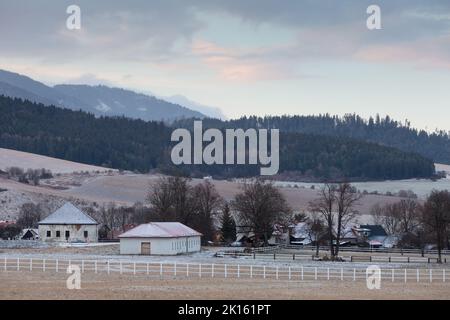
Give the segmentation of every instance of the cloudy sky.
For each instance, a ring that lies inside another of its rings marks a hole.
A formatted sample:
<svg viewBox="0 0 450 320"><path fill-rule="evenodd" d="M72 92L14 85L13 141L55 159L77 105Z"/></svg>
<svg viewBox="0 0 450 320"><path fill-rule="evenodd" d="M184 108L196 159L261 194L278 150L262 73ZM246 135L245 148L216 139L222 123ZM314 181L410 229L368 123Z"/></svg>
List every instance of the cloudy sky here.
<svg viewBox="0 0 450 320"><path fill-rule="evenodd" d="M419 128L450 130L450 0L339 0L191 0L66 1L42 0L0 0L0 68L28 75L47 84L68 83L106 84L164 96L180 94L203 104L218 107L228 116L279 114L356 113L364 116L389 114L400 120L408 119ZM74 3L81 7L82 29L73 31L66 29L66 7ZM367 7L374 3L381 7L382 30L367 30Z"/></svg>

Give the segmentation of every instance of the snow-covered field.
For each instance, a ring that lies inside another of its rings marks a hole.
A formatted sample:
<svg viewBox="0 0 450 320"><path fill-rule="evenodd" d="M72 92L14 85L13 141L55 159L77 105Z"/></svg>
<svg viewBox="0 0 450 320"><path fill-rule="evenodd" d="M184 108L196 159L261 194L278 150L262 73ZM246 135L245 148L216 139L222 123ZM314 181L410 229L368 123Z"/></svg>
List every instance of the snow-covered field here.
<svg viewBox="0 0 450 320"><path fill-rule="evenodd" d="M0 170L4 170L9 167L17 167L25 169L40 169L44 168L52 171L52 173L68 173L86 171L92 172L93 171L98 171L102 172L110 170L110 169L102 167L83 164L39 155L7 149L0 148Z"/></svg>
<svg viewBox="0 0 450 320"><path fill-rule="evenodd" d="M443 171L447 173L447 177L450 178L450 165L440 164L436 163L435 165L436 171Z"/></svg>

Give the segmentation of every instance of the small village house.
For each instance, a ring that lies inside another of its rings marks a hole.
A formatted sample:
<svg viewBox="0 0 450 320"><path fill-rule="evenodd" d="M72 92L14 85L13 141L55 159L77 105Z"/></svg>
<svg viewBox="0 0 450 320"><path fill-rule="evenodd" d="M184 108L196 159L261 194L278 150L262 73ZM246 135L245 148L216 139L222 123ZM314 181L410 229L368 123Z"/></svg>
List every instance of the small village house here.
<svg viewBox="0 0 450 320"><path fill-rule="evenodd" d="M42 241L51 242L98 242L98 223L91 217L70 203L67 203L46 218L39 222L39 236Z"/></svg>
<svg viewBox="0 0 450 320"><path fill-rule="evenodd" d="M201 245L201 238L202 234L194 230L179 222L154 222L140 225L124 233L119 236L120 242L120 254L139 255L173 255L196 252L200 251Z"/></svg>
<svg viewBox="0 0 450 320"><path fill-rule="evenodd" d="M20 241L21 240L38 240L39 238L39 233L38 229L26 228L25 230L24 228L19 236Z"/></svg>

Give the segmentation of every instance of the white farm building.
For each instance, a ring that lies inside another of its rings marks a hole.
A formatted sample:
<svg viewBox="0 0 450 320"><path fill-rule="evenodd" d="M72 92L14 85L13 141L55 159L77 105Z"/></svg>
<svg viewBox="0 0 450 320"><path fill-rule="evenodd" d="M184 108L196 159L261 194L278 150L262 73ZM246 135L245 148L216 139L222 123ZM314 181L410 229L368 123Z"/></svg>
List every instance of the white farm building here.
<svg viewBox="0 0 450 320"><path fill-rule="evenodd" d="M88 215L70 203L67 203L44 219L39 222L39 237L42 241L55 242L98 242L98 223Z"/></svg>
<svg viewBox="0 0 450 320"><path fill-rule="evenodd" d="M120 242L120 254L141 255L173 255L196 252L200 251L201 243L201 234L179 222L152 222L154 223L142 224L124 233L119 236Z"/></svg>

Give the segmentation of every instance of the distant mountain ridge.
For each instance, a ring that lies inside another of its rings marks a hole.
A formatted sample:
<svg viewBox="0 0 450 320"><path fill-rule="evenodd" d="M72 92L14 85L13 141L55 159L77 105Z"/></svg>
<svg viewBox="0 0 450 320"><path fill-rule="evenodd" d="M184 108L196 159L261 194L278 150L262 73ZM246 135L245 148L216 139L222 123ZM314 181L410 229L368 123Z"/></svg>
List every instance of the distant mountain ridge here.
<svg viewBox="0 0 450 320"><path fill-rule="evenodd" d="M191 100L181 95L172 95L174 96L164 97L159 97L162 99L166 101L181 105L191 109L194 110L198 111L210 117L223 120L227 120L227 118L219 108L204 105Z"/></svg>
<svg viewBox="0 0 450 320"><path fill-rule="evenodd" d="M68 108L74 110L82 110L93 114L97 116L123 116L135 119L141 119L147 121L164 121L171 122L175 120L186 118L206 118L205 114L198 111L192 110L179 104L166 101L157 97L137 93L132 91L119 88L113 88L101 85L97 86L79 85L58 85L51 87L30 78L26 76L4 70L0 70L0 95L4 95L10 97L19 98L42 104Z"/></svg>

